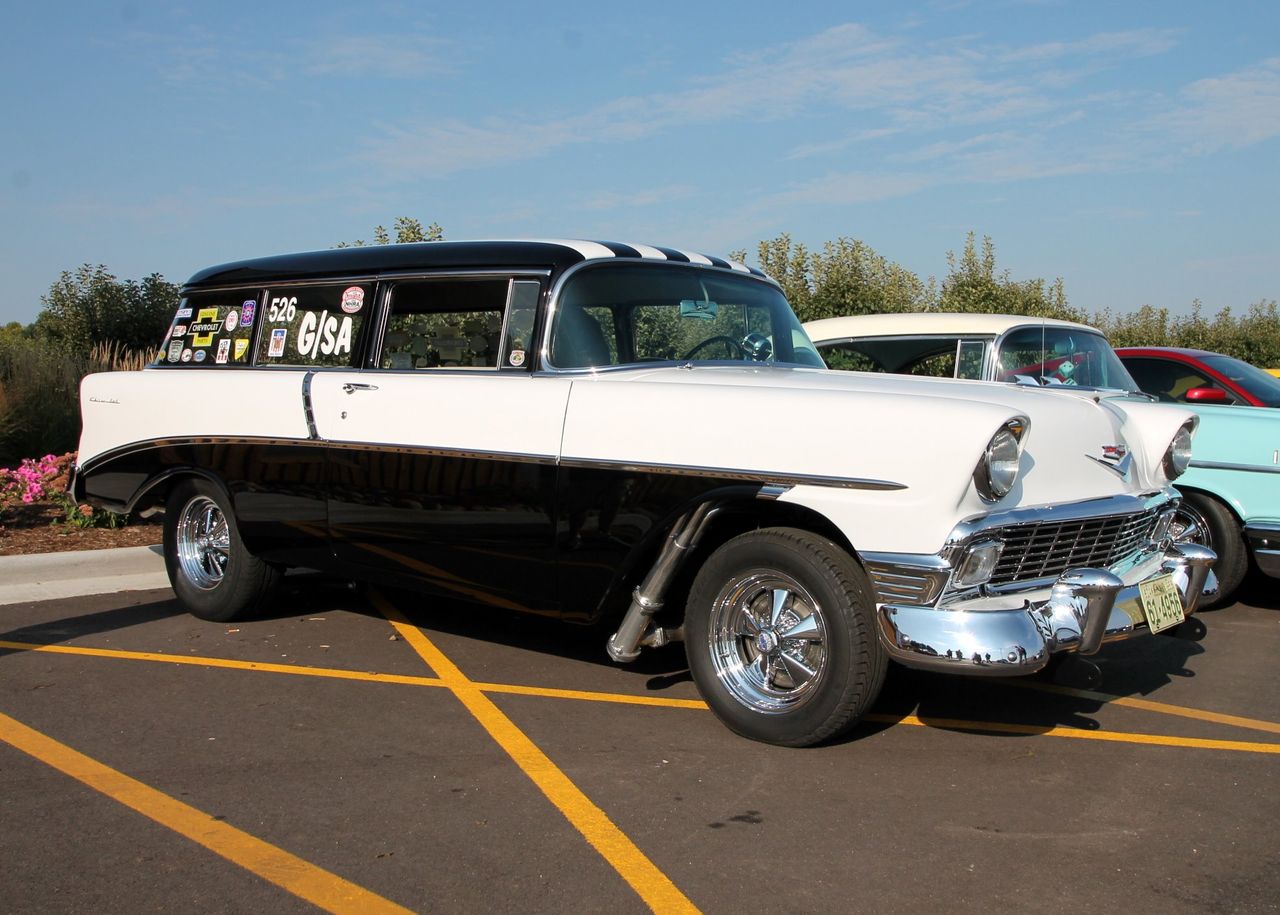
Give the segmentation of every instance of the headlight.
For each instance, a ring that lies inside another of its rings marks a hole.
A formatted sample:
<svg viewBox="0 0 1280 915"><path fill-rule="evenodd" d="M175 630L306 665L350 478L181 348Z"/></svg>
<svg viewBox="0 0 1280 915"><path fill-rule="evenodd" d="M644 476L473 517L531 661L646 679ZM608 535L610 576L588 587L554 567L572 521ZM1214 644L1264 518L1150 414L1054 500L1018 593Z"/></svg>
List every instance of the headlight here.
<svg viewBox="0 0 1280 915"><path fill-rule="evenodd" d="M1163 458L1163 466L1166 477L1170 480L1176 479L1185 472L1191 461L1191 450L1192 434L1189 426L1185 425L1178 430L1173 439Z"/></svg>
<svg viewBox="0 0 1280 915"><path fill-rule="evenodd" d="M1007 423L997 431L989 443L974 473L975 485L983 499L991 502L998 501L1010 492L1018 476L1023 436L1028 424L1026 418L1018 418Z"/></svg>

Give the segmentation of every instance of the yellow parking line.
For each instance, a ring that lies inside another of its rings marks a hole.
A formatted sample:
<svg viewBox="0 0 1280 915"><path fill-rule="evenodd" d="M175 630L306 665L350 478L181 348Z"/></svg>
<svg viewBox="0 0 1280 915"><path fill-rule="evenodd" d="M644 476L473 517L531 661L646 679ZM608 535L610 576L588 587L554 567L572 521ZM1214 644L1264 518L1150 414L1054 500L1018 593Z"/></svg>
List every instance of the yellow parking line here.
<svg viewBox="0 0 1280 915"><path fill-rule="evenodd" d="M339 668L309 667L190 655L174 655L159 653L85 647L28 643L0 640L0 648L45 653L61 654L276 673L290 675L441 688L449 685L439 678L360 671ZM473 686L485 692L668 708L706 710L707 706L702 700L621 694L472 681Z"/></svg>
<svg viewBox="0 0 1280 915"><path fill-rule="evenodd" d="M184 656L132 651L16 642L0 640L0 649L7 649L277 673L291 675L438 688L453 688L441 678L286 665L197 656ZM1280 744L1206 740L1114 731L1089 731L1067 727L1048 727L953 719L902 717L870 713L865 720L881 723L926 726L992 733L1001 732L1158 745L1268 753L1280 752ZM471 687L481 692L690 710L707 710L706 702L700 700L645 696L474 681L468 681ZM1191 717L1242 727L1271 730L1269 722L1207 712L1196 714L1199 710L1183 709ZM1135 703L1162 705L1141 700L1131 700ZM1179 709L1175 706L1164 706L1161 710Z"/></svg>
<svg viewBox="0 0 1280 915"><path fill-rule="evenodd" d="M943 718L870 714L864 717L870 721L966 731L1020 734L1164 746L1273 754L1280 754L1280 743L1267 743L1218 740L1111 731L1092 731L1062 726L1047 727L999 722L984 722Z"/></svg>
<svg viewBox="0 0 1280 915"><path fill-rule="evenodd" d="M654 912L698 912L697 908L675 885L523 732L416 627L410 624L397 608L377 594L371 594L372 601L499 745L538 787L548 799L619 874Z"/></svg>
<svg viewBox="0 0 1280 915"><path fill-rule="evenodd" d="M405 913L410 911L380 896L171 797L97 761L0 712L0 739L25 753L152 820L176 832L271 883L327 911L337 913Z"/></svg>
<svg viewBox="0 0 1280 915"><path fill-rule="evenodd" d="M1168 715L1183 717L1241 728L1280 734L1280 723L1237 716L1132 697L1128 697L1034 681L1023 681L1009 680L1006 685L1080 698L1110 704L1141 709Z"/></svg>

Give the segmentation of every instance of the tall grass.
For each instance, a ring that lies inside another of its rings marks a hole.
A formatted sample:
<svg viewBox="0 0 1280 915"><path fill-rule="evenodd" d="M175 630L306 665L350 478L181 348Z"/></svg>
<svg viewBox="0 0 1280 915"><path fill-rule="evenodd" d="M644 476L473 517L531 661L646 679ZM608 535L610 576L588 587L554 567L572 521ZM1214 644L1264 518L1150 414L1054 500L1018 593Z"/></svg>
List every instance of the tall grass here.
<svg viewBox="0 0 1280 915"><path fill-rule="evenodd" d="M42 341L21 339L0 344L0 466L14 466L24 457L62 453L76 449L80 431L79 382L86 374L103 371L125 371L141 369L149 360L149 354L128 350L116 344L98 344L87 354L69 353Z"/></svg>

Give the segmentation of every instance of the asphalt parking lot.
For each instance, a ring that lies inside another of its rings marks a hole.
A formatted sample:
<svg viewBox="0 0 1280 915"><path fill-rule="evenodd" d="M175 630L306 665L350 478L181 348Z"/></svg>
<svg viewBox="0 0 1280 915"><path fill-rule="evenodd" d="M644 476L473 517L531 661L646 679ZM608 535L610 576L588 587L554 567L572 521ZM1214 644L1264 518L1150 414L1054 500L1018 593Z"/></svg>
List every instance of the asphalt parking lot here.
<svg viewBox="0 0 1280 915"><path fill-rule="evenodd" d="M787 912L1016 909L1275 912L1280 898L1280 698L1274 666L1280 654L1280 593L1255 579L1234 606L1204 614L1201 641L1159 636L1111 646L1101 658L1106 680L1094 691L1057 687L1046 679L997 683L894 670L874 716L843 742L805 751L748 743L724 729L698 701L679 645L649 653L630 668L608 662L600 634L311 577L295 577L268 618L228 625L203 622L182 613L167 588L0 605L0 911L361 911L769 911Z"/></svg>

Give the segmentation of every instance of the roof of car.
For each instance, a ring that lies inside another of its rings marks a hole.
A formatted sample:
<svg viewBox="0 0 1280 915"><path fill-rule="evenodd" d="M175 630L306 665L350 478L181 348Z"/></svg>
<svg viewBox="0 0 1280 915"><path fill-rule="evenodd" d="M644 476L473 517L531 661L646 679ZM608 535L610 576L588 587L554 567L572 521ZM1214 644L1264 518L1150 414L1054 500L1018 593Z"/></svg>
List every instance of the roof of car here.
<svg viewBox="0 0 1280 915"><path fill-rule="evenodd" d="M195 273L187 283L187 287L274 282L314 278L332 274L361 274L446 267L477 268L543 268L562 269L590 259L627 258L697 264L763 277L763 272L732 260L675 248L606 241L559 239L515 239L505 240L423 242L404 244L355 246L250 259L213 266Z"/></svg>
<svg viewBox="0 0 1280 915"><path fill-rule="evenodd" d="M937 334L981 334L998 335L1013 327L1032 325L1063 327L1098 333L1096 329L1087 325L1054 319L1011 315L960 313L890 313L839 317L807 322L804 328L815 342L841 338Z"/></svg>

